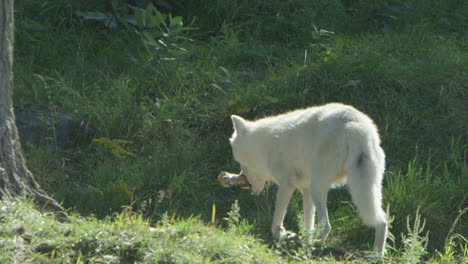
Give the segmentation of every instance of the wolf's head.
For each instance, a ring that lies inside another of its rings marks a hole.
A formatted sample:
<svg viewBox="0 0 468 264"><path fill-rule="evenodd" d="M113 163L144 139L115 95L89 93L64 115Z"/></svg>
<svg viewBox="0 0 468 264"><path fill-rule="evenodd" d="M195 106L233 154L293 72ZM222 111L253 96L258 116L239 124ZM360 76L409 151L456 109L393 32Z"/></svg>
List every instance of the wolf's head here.
<svg viewBox="0 0 468 264"><path fill-rule="evenodd" d="M239 163L242 171L238 174L244 176L245 176L248 182L251 186L252 193L256 195L262 192L267 181L263 171L259 166L258 160L259 156L258 153L262 151L258 149L258 145L255 143L256 139L252 134L253 130L252 123L236 115L232 115L231 117L234 129L233 135L231 136L230 141L233 152L234 159Z"/></svg>

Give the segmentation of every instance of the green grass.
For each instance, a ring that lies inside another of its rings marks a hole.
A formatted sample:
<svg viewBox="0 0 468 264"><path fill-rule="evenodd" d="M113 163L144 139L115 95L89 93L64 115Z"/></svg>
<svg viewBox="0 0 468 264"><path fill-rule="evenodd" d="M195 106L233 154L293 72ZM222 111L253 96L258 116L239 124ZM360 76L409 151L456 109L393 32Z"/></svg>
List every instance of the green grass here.
<svg viewBox="0 0 468 264"><path fill-rule="evenodd" d="M101 218L120 212L123 206L131 205L143 220L158 224L165 215L176 215L180 222L200 227L212 220L212 207L216 205L216 222L222 223L234 200L239 200L241 217L253 227L247 231L271 247L274 243L269 233L274 207L275 187L258 197L251 197L246 191L222 189L214 179L220 170L237 171L239 166L232 159L228 139L232 132L229 115L234 114L254 118L317 104L338 101L353 105L370 115L378 125L387 157L387 170L384 181L384 204L389 207L389 215L394 218L391 231L396 239L389 252L397 257L403 254L405 246L400 234L407 234L406 217L415 215L417 209L426 223L424 232L429 231L428 255L434 262L447 245L458 257L466 244L467 233L466 214L455 221L467 204L468 179L466 162L468 111L466 41L462 1L435 1L430 5L421 0L391 2L397 7L366 1L228 1L232 8L225 9L226 1L173 1L171 9L160 9L181 16L186 25L197 29L178 33L164 39L170 48L148 46L132 29L122 26L110 30L102 22L86 21L74 14L78 11L114 12L108 1L83 1L63 0L39 5L33 1L16 2L15 83L15 105L19 108L38 103L51 105L54 110L69 113L81 123L72 149L59 149L52 145L23 143L28 165L44 188L68 208ZM364 228L347 192L341 189L330 191L329 206L333 230L328 245L362 250L370 248L373 235L370 229ZM296 231L300 229L301 200L295 195L288 212L285 226ZM124 4L118 4L116 11L123 15L131 14ZM334 31L336 35L320 34L320 29ZM92 217L93 228L103 224ZM171 47L171 43L183 47L187 52ZM146 237L144 243L151 243L152 237Z"/></svg>
<svg viewBox="0 0 468 264"><path fill-rule="evenodd" d="M240 229L223 230L212 225L203 224L198 217L194 217L182 219L166 217L153 227L140 216L124 213L101 220L95 218L74 216L71 222L58 225L53 216L39 213L29 203L21 202L2 202L0 237L2 242L2 252L0 256L1 263L158 263L205 263L209 262L228 263L277 263L286 261L280 256L276 255L270 250L257 238L252 235L241 233Z"/></svg>
<svg viewBox="0 0 468 264"><path fill-rule="evenodd" d="M417 212L413 219L408 218L407 234L401 237L405 248L400 252L389 252L388 257L382 259L365 252L353 251L336 258L330 253L320 253L303 239L301 243L284 241L276 243L266 243L252 232L252 225L239 215L239 207L234 206L223 221L228 226L223 228L220 222L207 224L198 217L181 218L174 215L165 214L156 224L151 224L140 215L127 209L104 219L89 217L84 218L73 212L69 223L58 224L52 214L38 212L31 201L0 201L0 240L2 247L0 254L0 262L5 263L297 263L419 263L426 251L427 235L423 233L424 223ZM468 249L453 241L461 238L452 236L442 252L430 259L424 259L429 263L463 263L468 257Z"/></svg>

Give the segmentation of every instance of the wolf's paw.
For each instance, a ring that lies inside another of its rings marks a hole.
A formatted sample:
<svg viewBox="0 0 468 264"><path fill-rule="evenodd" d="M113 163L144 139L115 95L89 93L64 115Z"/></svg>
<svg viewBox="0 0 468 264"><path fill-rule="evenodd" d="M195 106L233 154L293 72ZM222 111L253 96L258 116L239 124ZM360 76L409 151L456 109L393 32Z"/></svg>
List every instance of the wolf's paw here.
<svg viewBox="0 0 468 264"><path fill-rule="evenodd" d="M280 236L280 240L297 240L299 238L297 234L293 232L289 231L284 231Z"/></svg>
<svg viewBox="0 0 468 264"><path fill-rule="evenodd" d="M276 239L281 240L296 240L299 238L297 234L293 232L285 230L282 226L281 228L277 228L273 234Z"/></svg>

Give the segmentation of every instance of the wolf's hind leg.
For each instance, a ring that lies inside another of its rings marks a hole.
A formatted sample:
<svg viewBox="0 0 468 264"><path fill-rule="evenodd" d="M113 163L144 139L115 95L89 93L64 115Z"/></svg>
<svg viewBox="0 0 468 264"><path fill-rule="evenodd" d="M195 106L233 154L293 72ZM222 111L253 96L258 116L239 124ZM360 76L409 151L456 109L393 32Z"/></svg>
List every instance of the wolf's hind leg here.
<svg viewBox="0 0 468 264"><path fill-rule="evenodd" d="M379 252L382 257L385 253L385 244L387 235L388 225L385 221L384 223L380 223L375 226L375 238L373 248L374 251Z"/></svg>
<svg viewBox="0 0 468 264"><path fill-rule="evenodd" d="M318 224L323 227L323 229L321 233L318 237L319 242L315 243L319 246L323 246L324 245L329 234L331 230L331 227L328 216L327 203L327 197L328 189L324 190L317 188L315 188L312 192L313 201L314 201L317 211L318 220Z"/></svg>
<svg viewBox="0 0 468 264"><path fill-rule="evenodd" d="M309 188L308 188L300 190L302 194L303 200L304 222L304 228L305 228L304 232L308 233L312 233L314 229L315 221L315 205L312 198L312 195Z"/></svg>

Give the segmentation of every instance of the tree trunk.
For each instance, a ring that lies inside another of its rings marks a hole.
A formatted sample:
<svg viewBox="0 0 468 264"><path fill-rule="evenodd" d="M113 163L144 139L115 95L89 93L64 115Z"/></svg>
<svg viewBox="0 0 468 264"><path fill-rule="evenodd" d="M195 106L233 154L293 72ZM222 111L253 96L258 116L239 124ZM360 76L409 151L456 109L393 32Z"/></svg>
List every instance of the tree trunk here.
<svg viewBox="0 0 468 264"><path fill-rule="evenodd" d="M62 206L57 202L46 194L35 180L32 174L27 168L21 150L18 132L16 126L12 100L13 88L13 71L12 73L13 59L14 27L13 8L13 0L0 0L0 199L10 199L24 196L33 198L40 208L49 211L56 212L58 220L65 220L67 217Z"/></svg>

